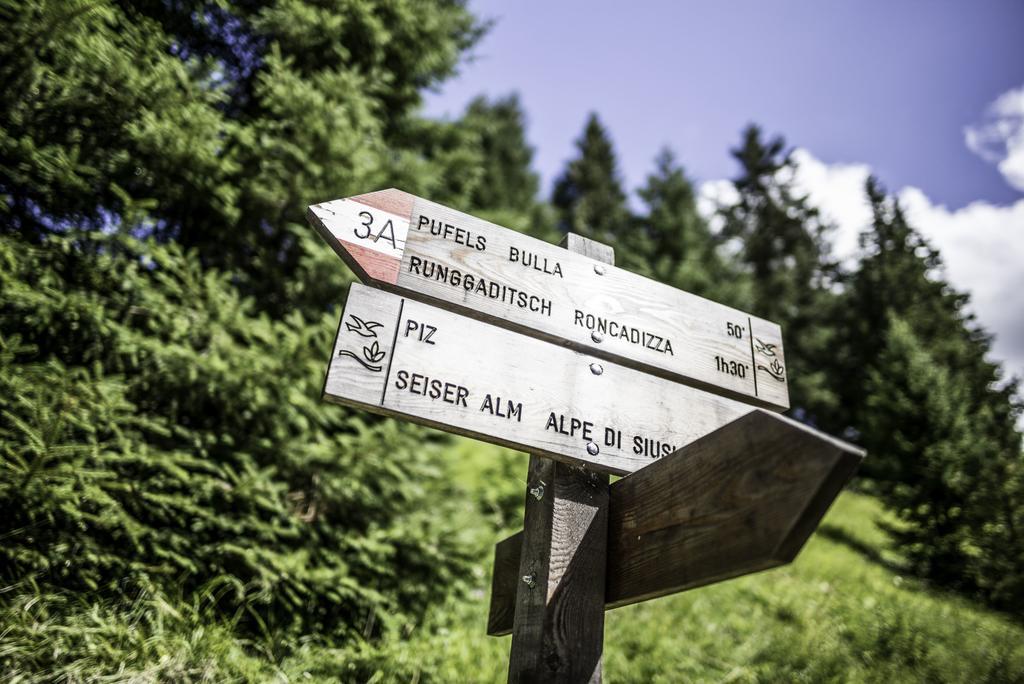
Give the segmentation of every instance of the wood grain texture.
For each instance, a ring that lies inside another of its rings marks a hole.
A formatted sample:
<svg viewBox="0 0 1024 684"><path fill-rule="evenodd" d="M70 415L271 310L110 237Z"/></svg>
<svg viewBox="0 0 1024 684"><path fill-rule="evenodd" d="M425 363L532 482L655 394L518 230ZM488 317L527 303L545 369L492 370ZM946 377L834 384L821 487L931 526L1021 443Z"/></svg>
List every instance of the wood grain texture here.
<svg viewBox="0 0 1024 684"><path fill-rule="evenodd" d="M589 472L533 454L530 461L515 605L508 681L513 682L601 682L602 669L609 479L607 475ZM564 244L571 249L595 255L608 263L614 262L614 253L610 247L569 233Z"/></svg>
<svg viewBox="0 0 1024 684"><path fill-rule="evenodd" d="M653 374L772 409L785 409L789 407L786 364L779 325L603 263L583 248L579 254L394 189L309 207L309 221L366 283ZM395 241L384 228L389 225L395 228Z"/></svg>
<svg viewBox="0 0 1024 684"><path fill-rule="evenodd" d="M529 483L532 488L543 481L545 492L540 500L527 493L516 589L513 638L510 655L509 682L600 682L603 645L608 496L608 476L579 469L538 456L531 456Z"/></svg>
<svg viewBox="0 0 1024 684"><path fill-rule="evenodd" d="M626 605L792 562L862 459L864 451L778 415L759 410L746 415L644 469L614 483L610 488L605 607L609 608ZM507 634L511 628L507 606L510 601L508 578L494 577L488 634ZM502 547L502 567L514 566L514 544Z"/></svg>
<svg viewBox="0 0 1024 684"><path fill-rule="evenodd" d="M625 474L637 470L754 409L750 404L715 395L381 290L355 284L350 289L324 392L327 399L387 415L399 416L434 427L610 473ZM372 337L353 320L352 315L369 325L379 324Z"/></svg>
<svg viewBox="0 0 1024 684"><path fill-rule="evenodd" d="M488 634L505 626L505 630L510 630L513 623L518 586L517 582L522 581L519 573L523 539L523 532L521 531L495 545L494 568L492 575L492 583L489 615Z"/></svg>
<svg viewBox="0 0 1024 684"><path fill-rule="evenodd" d="M573 253L578 254L602 263L610 265L614 265L614 247L601 243L576 233L567 233L563 238L559 244L560 247Z"/></svg>

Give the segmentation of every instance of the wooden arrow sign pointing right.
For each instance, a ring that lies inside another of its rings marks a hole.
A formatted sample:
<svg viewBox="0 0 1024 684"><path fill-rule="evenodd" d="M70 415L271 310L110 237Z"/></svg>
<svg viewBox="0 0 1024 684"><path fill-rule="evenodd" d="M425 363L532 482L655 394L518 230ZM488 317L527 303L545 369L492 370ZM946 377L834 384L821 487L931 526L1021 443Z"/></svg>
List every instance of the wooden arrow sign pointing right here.
<svg viewBox="0 0 1024 684"><path fill-rule="evenodd" d="M399 190L391 189L310 206L308 219L365 284L387 290L682 383L777 410L789 408L786 365L779 325L580 255Z"/></svg>
<svg viewBox="0 0 1024 684"><path fill-rule="evenodd" d="M864 456L864 451L783 417L757 409L611 485L610 489L605 607L619 607L785 564L793 560ZM488 634L501 635L511 632L517 590L521 581L520 562L522 532L496 545Z"/></svg>

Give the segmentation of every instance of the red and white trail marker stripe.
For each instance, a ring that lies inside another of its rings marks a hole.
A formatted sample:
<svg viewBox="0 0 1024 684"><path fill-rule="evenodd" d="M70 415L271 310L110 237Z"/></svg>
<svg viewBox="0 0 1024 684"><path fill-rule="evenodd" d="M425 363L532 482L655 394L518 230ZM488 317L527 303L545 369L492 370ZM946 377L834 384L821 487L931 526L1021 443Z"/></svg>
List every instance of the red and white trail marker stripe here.
<svg viewBox="0 0 1024 684"><path fill-rule="evenodd" d="M322 226L321 232L336 251L363 280L393 284L397 283L399 269L409 230L409 215L412 210L412 202L409 196L377 193L332 201L309 207L309 214L315 225Z"/></svg>

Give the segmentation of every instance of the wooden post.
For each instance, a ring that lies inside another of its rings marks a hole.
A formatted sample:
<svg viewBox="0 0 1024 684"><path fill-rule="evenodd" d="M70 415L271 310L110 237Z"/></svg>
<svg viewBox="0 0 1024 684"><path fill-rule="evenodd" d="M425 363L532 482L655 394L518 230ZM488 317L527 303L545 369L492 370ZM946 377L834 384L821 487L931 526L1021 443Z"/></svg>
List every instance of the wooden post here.
<svg viewBox="0 0 1024 684"><path fill-rule="evenodd" d="M530 461L509 670L509 682L602 682L602 666L609 483L608 475L587 471L532 454ZM563 248L609 264L614 264L614 253L611 247L571 233L562 242Z"/></svg>

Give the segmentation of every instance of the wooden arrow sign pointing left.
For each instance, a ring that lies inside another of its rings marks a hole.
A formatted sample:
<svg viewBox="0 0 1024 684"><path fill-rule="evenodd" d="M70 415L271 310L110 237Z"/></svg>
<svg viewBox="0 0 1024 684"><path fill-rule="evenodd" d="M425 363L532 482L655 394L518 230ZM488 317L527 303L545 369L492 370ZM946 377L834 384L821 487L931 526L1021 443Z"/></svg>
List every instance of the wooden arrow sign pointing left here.
<svg viewBox="0 0 1024 684"><path fill-rule="evenodd" d="M516 331L682 383L777 410L789 407L786 364L779 325L555 246L398 190L390 189L310 206L308 219L365 284L421 300Z"/></svg>
<svg viewBox="0 0 1024 684"><path fill-rule="evenodd" d="M751 406L523 335L417 301L353 283L344 311L324 387L324 398L386 415L399 416L427 425L609 473L626 474L639 469L756 408Z"/></svg>

